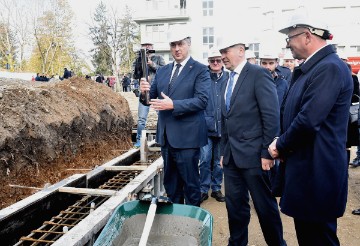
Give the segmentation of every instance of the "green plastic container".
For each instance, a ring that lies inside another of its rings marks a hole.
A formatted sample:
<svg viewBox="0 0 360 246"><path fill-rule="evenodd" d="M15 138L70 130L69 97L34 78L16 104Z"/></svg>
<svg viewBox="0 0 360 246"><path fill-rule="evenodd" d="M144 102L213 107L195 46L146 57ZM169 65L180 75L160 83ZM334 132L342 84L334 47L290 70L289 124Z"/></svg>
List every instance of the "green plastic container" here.
<svg viewBox="0 0 360 246"><path fill-rule="evenodd" d="M154 245L176 245L176 241L181 242L181 245L193 245L195 238L197 242L196 245L207 246L212 246L212 236L213 216L207 211L199 207L187 205L164 203L158 203L155 217L149 237L165 239L171 235L173 237L167 239L171 243L162 243ZM150 202L137 201L125 202L117 207L95 242L94 246L112 246L123 245L124 241L136 238L140 238L145 221L145 218L149 208ZM126 245L138 245L135 243L124 243ZM191 242L187 238L191 238Z"/></svg>

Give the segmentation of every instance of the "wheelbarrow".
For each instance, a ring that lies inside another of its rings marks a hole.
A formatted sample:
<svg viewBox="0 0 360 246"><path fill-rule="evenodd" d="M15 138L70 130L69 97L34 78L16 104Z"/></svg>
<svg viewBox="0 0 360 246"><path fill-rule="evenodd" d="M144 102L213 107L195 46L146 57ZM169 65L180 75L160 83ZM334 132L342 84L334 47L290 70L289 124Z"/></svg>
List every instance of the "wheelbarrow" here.
<svg viewBox="0 0 360 246"><path fill-rule="evenodd" d="M166 203L157 203L156 212L147 243L147 245L170 246L181 246L185 245L208 246L212 246L212 236L213 216L207 211L199 207L189 205ZM124 203L117 207L95 242L94 246L118 246L123 245L130 246L138 246L141 238L146 219L146 216L149 210L150 203L137 200Z"/></svg>

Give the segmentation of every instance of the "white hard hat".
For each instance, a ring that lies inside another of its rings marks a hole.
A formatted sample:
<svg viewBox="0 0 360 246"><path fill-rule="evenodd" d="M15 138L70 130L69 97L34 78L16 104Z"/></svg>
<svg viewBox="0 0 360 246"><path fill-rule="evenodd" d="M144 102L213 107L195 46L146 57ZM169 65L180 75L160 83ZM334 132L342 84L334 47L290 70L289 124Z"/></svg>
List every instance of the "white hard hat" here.
<svg viewBox="0 0 360 246"><path fill-rule="evenodd" d="M256 58L256 56L253 51L249 50L246 50L245 53L245 58L248 59L252 58Z"/></svg>
<svg viewBox="0 0 360 246"><path fill-rule="evenodd" d="M313 17L309 16L309 15L305 8L301 7L302 8L297 9L291 17L286 26L280 30L278 31L284 34L288 34L291 30L300 27L304 27L308 28L311 33L316 35L324 39L332 39L332 33L331 35L329 31L327 25L318 19L316 19Z"/></svg>
<svg viewBox="0 0 360 246"><path fill-rule="evenodd" d="M242 39L236 35L238 33L236 32L233 34L231 34L224 37L224 36L218 38L218 46L219 50L228 48L235 45L240 44L244 45L246 50L247 48L248 50L248 46L246 42Z"/></svg>
<svg viewBox="0 0 360 246"><path fill-rule="evenodd" d="M259 56L260 59L277 59L279 58L278 54L274 53L276 52L268 51L263 51L265 52L261 52Z"/></svg>
<svg viewBox="0 0 360 246"><path fill-rule="evenodd" d="M141 45L151 44L151 45L155 44L148 38L145 38L141 40Z"/></svg>
<svg viewBox="0 0 360 246"><path fill-rule="evenodd" d="M217 57L221 57L221 53L220 53L218 48L214 46L213 47L209 49L208 56L208 58Z"/></svg>
<svg viewBox="0 0 360 246"><path fill-rule="evenodd" d="M171 26L167 34L167 39L169 43L174 42L180 41L191 37L188 32L189 28L186 28L186 25L182 25L179 24Z"/></svg>
<svg viewBox="0 0 360 246"><path fill-rule="evenodd" d="M286 52L284 55L283 59L286 60L294 60L295 59L291 53L292 52Z"/></svg>

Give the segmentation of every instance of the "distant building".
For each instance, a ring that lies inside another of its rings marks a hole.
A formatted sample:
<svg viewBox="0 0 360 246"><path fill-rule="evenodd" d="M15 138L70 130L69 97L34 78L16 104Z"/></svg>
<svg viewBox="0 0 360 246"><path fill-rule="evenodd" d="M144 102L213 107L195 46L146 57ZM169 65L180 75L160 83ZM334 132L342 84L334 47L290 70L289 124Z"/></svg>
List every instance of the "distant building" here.
<svg viewBox="0 0 360 246"><path fill-rule="evenodd" d="M156 52L164 56L167 62L172 61L166 37L167 32L171 25L178 24L187 25L192 37L192 57L207 64L207 52L212 46L217 45L218 38L230 32L238 32L241 39L247 41L251 50L258 56L262 45L271 45L281 53L285 51L285 36L277 32L285 23L294 10L299 7L299 2L308 9L322 15L323 21L328 24L330 30L334 36L333 44L340 50L345 52L351 56L360 56L360 0L328 0L320 3L308 0L300 1L277 0L279 1L253 0L234 1L230 0L195 0L187 1L185 10L180 9L180 0L142 0L135 12L134 20L140 25L141 39L151 39L154 43Z"/></svg>

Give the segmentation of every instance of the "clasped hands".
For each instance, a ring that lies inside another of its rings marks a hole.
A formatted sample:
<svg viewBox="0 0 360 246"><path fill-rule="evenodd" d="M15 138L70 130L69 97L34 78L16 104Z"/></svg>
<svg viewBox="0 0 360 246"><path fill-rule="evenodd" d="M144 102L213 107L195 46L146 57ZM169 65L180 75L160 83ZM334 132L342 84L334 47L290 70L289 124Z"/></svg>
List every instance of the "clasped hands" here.
<svg viewBox="0 0 360 246"><path fill-rule="evenodd" d="M269 153L273 159L279 159L279 153L276 147L276 143L278 138L275 138L271 144L269 145L268 150ZM270 170L274 165L274 160L270 160L262 158L262 169L265 170Z"/></svg>
<svg viewBox="0 0 360 246"><path fill-rule="evenodd" d="M165 93L161 92L161 97L162 95L163 99L151 99L149 103L154 110L162 111L160 110L170 110L174 108L172 99L168 97ZM150 84L145 78L141 78L139 87L141 94L143 94L147 91L150 91Z"/></svg>

